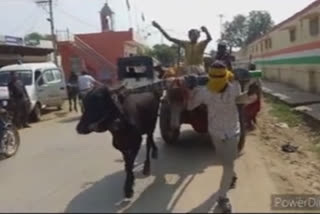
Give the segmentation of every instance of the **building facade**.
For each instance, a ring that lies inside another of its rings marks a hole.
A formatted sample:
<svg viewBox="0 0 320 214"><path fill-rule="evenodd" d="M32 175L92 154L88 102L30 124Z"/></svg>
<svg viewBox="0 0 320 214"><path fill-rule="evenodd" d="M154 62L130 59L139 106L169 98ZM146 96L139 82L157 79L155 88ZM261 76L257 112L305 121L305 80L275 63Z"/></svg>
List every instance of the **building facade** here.
<svg viewBox="0 0 320 214"><path fill-rule="evenodd" d="M88 71L92 76L101 81L110 84L117 82L117 62L119 57L126 57L137 54L138 50L141 45L136 41L133 29L129 29L128 31L114 31L113 26L113 13L106 3L100 12L101 24L101 32L96 33L80 34L74 35L72 39L68 41L62 41L58 43L58 50L61 57L61 63L64 71L67 77L73 72L79 73L84 70Z"/></svg>
<svg viewBox="0 0 320 214"><path fill-rule="evenodd" d="M132 29L128 31L114 32L113 31L97 33L74 35L73 41L67 41L59 42L58 48L61 58L61 63L67 78L72 71L78 73L84 70L88 71L91 75L100 80L111 84L117 81L117 61L119 57L125 57L137 54L139 43L134 42Z"/></svg>
<svg viewBox="0 0 320 214"><path fill-rule="evenodd" d="M0 67L12 64L15 64L19 62L27 63L44 62L52 61L53 46L51 41L40 40L33 44L26 43L23 38L16 37L10 36L0 35Z"/></svg>
<svg viewBox="0 0 320 214"><path fill-rule="evenodd" d="M320 8L320 0L313 1L313 3L276 26L267 34L253 42L238 52L236 56L237 63L244 64L251 62L255 63L259 69L263 71L264 77L268 79L285 83L303 90L316 93L320 93Z"/></svg>

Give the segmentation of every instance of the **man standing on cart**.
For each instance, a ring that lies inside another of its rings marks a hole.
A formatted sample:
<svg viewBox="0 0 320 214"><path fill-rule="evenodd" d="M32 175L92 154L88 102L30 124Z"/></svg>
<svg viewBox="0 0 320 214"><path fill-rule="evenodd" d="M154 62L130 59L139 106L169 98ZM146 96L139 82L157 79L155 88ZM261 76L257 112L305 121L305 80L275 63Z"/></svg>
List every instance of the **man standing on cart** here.
<svg viewBox="0 0 320 214"><path fill-rule="evenodd" d="M206 35L206 39L199 42L200 35L200 31L196 29L191 29L188 34L189 38L189 41L185 41L174 38L168 35L168 34L157 22L153 22L153 26L159 30L163 34L165 38L183 48L185 53L184 61L184 65L181 71L183 75L195 75L199 76L207 73L206 72L204 66L204 52L207 46L212 39L210 34L206 27L201 27L201 29ZM175 100L170 100L169 103L171 103L170 118L170 125L172 130L178 130L180 127L180 122L182 113L185 109L185 104L191 101L188 95L191 90L184 91L188 93L179 94L183 96L183 102ZM175 84L179 84L179 81L174 81L167 92L168 97L176 97L174 95L170 96L171 90L170 90ZM191 111L192 118L197 118L198 111ZM173 76L178 76L176 70Z"/></svg>
<svg viewBox="0 0 320 214"><path fill-rule="evenodd" d="M216 60L223 61L227 67L229 71L231 71L233 70L232 65L232 58L230 54L228 51L227 43L223 41L220 41L217 47L217 53L215 59Z"/></svg>
<svg viewBox="0 0 320 214"><path fill-rule="evenodd" d="M188 74L197 74L199 75L205 73L203 56L206 48L209 43L212 39L211 35L206 27L202 27L201 29L206 35L206 39L202 41L198 42L198 41L200 37L200 31L196 29L191 29L188 34L189 36L190 41L185 41L173 38L156 22L154 20L153 25L153 26L159 30L164 36L165 38L181 47L185 49L184 71Z"/></svg>

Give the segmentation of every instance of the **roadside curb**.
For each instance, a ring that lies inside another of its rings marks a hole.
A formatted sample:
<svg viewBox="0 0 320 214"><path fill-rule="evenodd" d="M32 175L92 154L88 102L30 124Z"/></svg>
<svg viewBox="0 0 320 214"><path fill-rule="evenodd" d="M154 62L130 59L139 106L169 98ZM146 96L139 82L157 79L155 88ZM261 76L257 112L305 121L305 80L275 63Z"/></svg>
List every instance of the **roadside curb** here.
<svg viewBox="0 0 320 214"><path fill-rule="evenodd" d="M263 93L269 95L274 98L288 105L294 110L319 122L320 122L320 95L304 92L300 90L286 85L281 83L266 80L262 80L262 89Z"/></svg>

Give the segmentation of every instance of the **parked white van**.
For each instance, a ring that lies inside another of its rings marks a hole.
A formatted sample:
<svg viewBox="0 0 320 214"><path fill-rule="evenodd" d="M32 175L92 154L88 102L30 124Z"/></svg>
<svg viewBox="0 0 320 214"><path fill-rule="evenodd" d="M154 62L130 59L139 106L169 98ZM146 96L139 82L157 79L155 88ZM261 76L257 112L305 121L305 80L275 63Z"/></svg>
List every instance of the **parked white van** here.
<svg viewBox="0 0 320 214"><path fill-rule="evenodd" d="M30 98L31 104L30 113L33 121L39 121L41 116L41 109L48 107L57 107L59 110L67 97L66 84L63 71L53 63L26 63L24 64L18 64L6 66L0 69L0 101L5 101L9 100L9 94L7 86L10 80L10 72L15 71L20 79L24 84Z"/></svg>

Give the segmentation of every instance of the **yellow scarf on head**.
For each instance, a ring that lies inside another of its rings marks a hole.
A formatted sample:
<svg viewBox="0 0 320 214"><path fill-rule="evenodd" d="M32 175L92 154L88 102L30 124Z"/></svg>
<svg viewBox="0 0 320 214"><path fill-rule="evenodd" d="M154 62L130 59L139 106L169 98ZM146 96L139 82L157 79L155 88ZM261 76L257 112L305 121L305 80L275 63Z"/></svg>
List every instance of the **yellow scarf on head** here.
<svg viewBox="0 0 320 214"><path fill-rule="evenodd" d="M226 86L227 83L228 85L228 82L232 81L234 76L232 72L225 68L211 68L209 72L209 81L207 84L207 88L212 92L220 93Z"/></svg>

